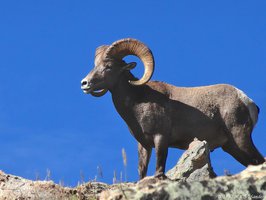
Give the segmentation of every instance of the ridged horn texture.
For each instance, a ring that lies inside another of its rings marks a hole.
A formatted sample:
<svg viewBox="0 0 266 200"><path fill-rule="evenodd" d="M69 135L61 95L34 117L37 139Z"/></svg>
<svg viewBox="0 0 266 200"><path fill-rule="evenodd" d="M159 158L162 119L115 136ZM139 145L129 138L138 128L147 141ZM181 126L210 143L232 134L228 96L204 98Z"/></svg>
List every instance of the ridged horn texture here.
<svg viewBox="0 0 266 200"><path fill-rule="evenodd" d="M143 62L145 70L143 75L142 78L136 81L129 81L130 84L138 86L138 85L142 85L148 82L152 76L152 75L154 71L154 59L153 55L151 51L146 45L139 41L135 39L129 38L125 38L127 39L122 39L115 42L106 50L106 56L109 57L114 57L119 59L123 59L125 56L130 55L134 55L136 56Z"/></svg>
<svg viewBox="0 0 266 200"><path fill-rule="evenodd" d="M104 58L102 57L106 54L104 54L106 50L107 48L108 50L109 45L103 45L101 46L96 49L94 61L95 66L98 66L99 62Z"/></svg>

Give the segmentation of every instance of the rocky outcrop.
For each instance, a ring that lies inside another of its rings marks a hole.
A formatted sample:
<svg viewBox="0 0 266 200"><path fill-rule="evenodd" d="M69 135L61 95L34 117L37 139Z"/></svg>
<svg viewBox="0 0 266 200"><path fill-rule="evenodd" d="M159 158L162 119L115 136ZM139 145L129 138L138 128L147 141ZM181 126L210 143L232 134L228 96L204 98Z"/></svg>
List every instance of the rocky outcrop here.
<svg viewBox="0 0 266 200"><path fill-rule="evenodd" d="M103 183L95 182L91 182L78 186L75 188L70 188L61 186L50 181L33 181L29 180L16 176L6 174L0 170L0 200L24 200L28 199L33 200L59 200L66 199L64 200L89 199L96 199L96 196L100 194L100 192L108 187L108 185Z"/></svg>
<svg viewBox="0 0 266 200"><path fill-rule="evenodd" d="M26 199L37 200L76 200L80 199L83 200L87 199L92 200L98 199L103 200L130 200L139 199L143 200L150 199L158 200L177 199L199 199L203 200L236 199L240 200L257 199L266 199L266 163L259 166L250 166L239 174L231 176L222 176L214 178L216 176L212 169L209 157L209 151L207 143L203 141L194 140L190 145L188 150L182 155L175 167L166 173L169 178L163 177L147 177L136 183L125 183L110 185L103 183L95 182L91 182L72 188L64 187L49 181L32 181L15 176L6 174L0 170L0 200L22 200Z"/></svg>
<svg viewBox="0 0 266 200"><path fill-rule="evenodd" d="M196 137L192 143L190 143L188 150L184 152L184 153L174 167L166 173L167 177L171 179L177 180L190 181L196 181L203 180L216 177L216 175L211 165L210 158L210 151L208 145L206 141L199 141Z"/></svg>
<svg viewBox="0 0 266 200"><path fill-rule="evenodd" d="M261 199L266 199L266 163L259 166L251 166L239 174L232 176L226 176L216 177L216 175L212 168L210 160L210 153L207 142L195 139L189 146L188 150L182 155L175 167L168 171L166 174L168 178L161 180L154 177L147 177L132 186L124 185L111 191L107 189L100 194L100 200L125 200L130 199L135 200L153 199L158 200L165 199L173 199L177 200L190 199L212 200L227 199L231 200L238 199L236 200Z"/></svg>
<svg viewBox="0 0 266 200"><path fill-rule="evenodd" d="M168 179L159 181L152 177L148 177L142 180L132 187L125 186L115 190L111 191L106 190L101 193L100 198L102 200L126 200L128 199L133 200L155 199L153 200L173 199L177 200L190 199L213 200L242 200L257 199L262 200L266 198L266 164L258 166L250 166L238 175L217 177L213 179L197 181L175 181Z"/></svg>

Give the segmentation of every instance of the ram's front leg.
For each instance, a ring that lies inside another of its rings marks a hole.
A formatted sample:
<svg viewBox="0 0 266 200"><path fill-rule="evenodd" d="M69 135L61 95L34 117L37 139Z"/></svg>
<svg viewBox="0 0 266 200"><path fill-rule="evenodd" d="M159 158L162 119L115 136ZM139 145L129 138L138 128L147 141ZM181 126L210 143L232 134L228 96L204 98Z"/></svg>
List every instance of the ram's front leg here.
<svg viewBox="0 0 266 200"><path fill-rule="evenodd" d="M143 147L139 142L138 144L138 153L139 161L138 166L139 178L142 179L146 176L148 167L149 159L150 161L151 152L152 148L148 147L148 148Z"/></svg>
<svg viewBox="0 0 266 200"><path fill-rule="evenodd" d="M166 176L164 175L165 171L165 168L168 151L168 141L167 137L160 135L156 135L154 139L154 143L156 152L156 170L155 177L165 178Z"/></svg>

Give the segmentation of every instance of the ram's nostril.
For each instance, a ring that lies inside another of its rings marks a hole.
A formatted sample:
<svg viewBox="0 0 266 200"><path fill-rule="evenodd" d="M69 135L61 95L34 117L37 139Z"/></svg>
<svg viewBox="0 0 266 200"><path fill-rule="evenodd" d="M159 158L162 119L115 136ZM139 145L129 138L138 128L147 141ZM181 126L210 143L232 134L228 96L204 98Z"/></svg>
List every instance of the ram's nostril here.
<svg viewBox="0 0 266 200"><path fill-rule="evenodd" d="M88 82L84 80L83 82L82 80L82 86L88 85Z"/></svg>

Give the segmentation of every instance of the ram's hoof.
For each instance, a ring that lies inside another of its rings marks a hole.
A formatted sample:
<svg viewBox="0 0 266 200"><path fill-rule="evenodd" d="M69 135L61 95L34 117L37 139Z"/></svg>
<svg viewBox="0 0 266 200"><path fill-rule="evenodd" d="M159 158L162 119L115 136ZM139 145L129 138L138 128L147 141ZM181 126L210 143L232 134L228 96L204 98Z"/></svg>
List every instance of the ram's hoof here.
<svg viewBox="0 0 266 200"><path fill-rule="evenodd" d="M157 173L159 174L155 174L154 178L155 176L155 178L161 180L165 180L169 178L163 173Z"/></svg>

